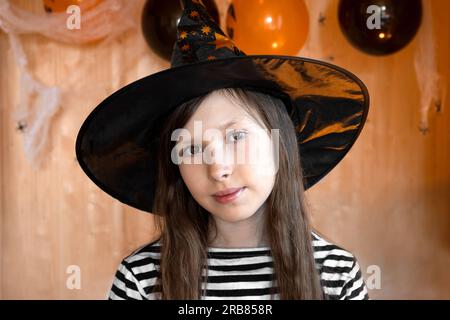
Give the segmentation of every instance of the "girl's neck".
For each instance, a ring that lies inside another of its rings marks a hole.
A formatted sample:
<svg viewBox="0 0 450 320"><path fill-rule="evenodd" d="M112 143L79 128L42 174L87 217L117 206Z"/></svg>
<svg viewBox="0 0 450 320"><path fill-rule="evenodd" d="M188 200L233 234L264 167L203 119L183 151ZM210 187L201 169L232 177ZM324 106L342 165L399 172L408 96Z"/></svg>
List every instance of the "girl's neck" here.
<svg viewBox="0 0 450 320"><path fill-rule="evenodd" d="M237 240L235 241L224 242L216 241L210 243L209 248L224 249L235 249L254 248L265 248L269 247L269 246L268 242L263 240L257 241L241 241Z"/></svg>
<svg viewBox="0 0 450 320"><path fill-rule="evenodd" d="M249 248L268 247L269 245L268 239L264 236L265 232L263 227L265 221L262 207L257 211L252 216L245 220L233 222L229 222L216 218L211 214L211 218L215 224L216 228L210 225L209 244L209 248L220 248L224 249L229 248L231 249L236 248ZM215 229L218 234L211 234Z"/></svg>

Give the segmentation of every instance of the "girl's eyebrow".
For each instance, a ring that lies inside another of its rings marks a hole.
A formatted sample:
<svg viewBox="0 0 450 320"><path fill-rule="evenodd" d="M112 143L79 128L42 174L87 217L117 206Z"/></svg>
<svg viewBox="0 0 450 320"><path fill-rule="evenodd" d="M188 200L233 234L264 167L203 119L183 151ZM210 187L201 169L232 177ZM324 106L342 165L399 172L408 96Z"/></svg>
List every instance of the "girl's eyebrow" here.
<svg viewBox="0 0 450 320"><path fill-rule="evenodd" d="M218 128L223 131L225 129L228 127L238 123L242 123L241 122L246 119L244 118L234 118L220 125ZM182 144L180 145L185 145L190 144L194 141L196 140L194 139L189 140L180 142Z"/></svg>
<svg viewBox="0 0 450 320"><path fill-rule="evenodd" d="M222 130L230 126L240 122L243 119L241 118L238 119L236 118L233 119L223 124L218 127L221 131Z"/></svg>

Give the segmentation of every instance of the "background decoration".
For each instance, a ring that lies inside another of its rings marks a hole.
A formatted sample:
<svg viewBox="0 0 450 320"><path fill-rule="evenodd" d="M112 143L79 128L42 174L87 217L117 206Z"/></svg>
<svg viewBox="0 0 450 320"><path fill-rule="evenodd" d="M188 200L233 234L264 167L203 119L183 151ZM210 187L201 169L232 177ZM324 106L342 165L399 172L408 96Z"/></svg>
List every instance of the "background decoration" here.
<svg viewBox="0 0 450 320"><path fill-rule="evenodd" d="M445 86L440 87L439 85L441 78L437 70L436 57L436 49L434 32L432 14L432 10L430 1L424 1L423 8L423 20L421 29L418 34L418 45L415 49L414 58L414 64L417 82L420 93L420 117L419 130L425 135L428 131L428 113L431 106L434 105L436 112L442 112L441 108L444 104L445 94Z"/></svg>
<svg viewBox="0 0 450 320"><path fill-rule="evenodd" d="M43 0L44 7L45 11L49 12L65 12L68 6L72 5L76 5L80 6L81 10L88 10L95 6L100 2L104 0Z"/></svg>
<svg viewBox="0 0 450 320"><path fill-rule="evenodd" d="M332 0L322 0L320 1L310 1L306 2L307 7L310 19L309 31L307 40L305 44L302 48L299 54L301 56L323 60L330 60L330 52L325 52L325 49L330 49L322 44L321 33L325 30L323 29L327 23L327 19L326 14L328 11Z"/></svg>
<svg viewBox="0 0 450 320"><path fill-rule="evenodd" d="M345 0L340 0L338 7L338 13L339 23L342 31L351 44L362 51L369 54L376 55L384 55L393 53L400 50L409 43L416 33L420 25L422 13L422 7L421 0L363 0L359 1ZM372 29L368 28L368 18L375 14L374 20L370 19L369 23L376 22L376 15L379 15L379 25ZM368 9L370 5L375 5L379 10L374 13L367 13Z"/></svg>
<svg viewBox="0 0 450 320"><path fill-rule="evenodd" d="M61 106L61 90L55 86L47 86L32 76L28 68L28 60L21 43L20 34L38 34L60 42L77 45L101 41L107 43L126 31L137 27L137 19L140 6L136 1L117 0L99 1L94 7L92 0L89 10L81 11L82 17L81 29L71 30L66 27L66 20L69 16L64 12L55 12L49 14L43 10L39 13L27 11L8 1L0 1L0 28L8 35L11 48L17 65L19 69L20 79L19 102L13 116L18 125L18 129L23 133L24 152L27 159L35 168L40 167L43 157L43 151L47 143L49 130L53 117ZM54 4L58 10L65 1L59 3L55 0Z"/></svg>
<svg viewBox="0 0 450 320"><path fill-rule="evenodd" d="M308 12L305 4L303 0L268 0L264 1L256 0L235 0L231 2L227 12L226 21L226 31L228 35L236 44L241 50L247 54L267 54L290 55L297 55L307 39L309 24Z"/></svg>
<svg viewBox="0 0 450 320"><path fill-rule="evenodd" d="M176 27L182 13L182 9L180 0L148 0L145 5L142 13L141 24L144 37L149 47L162 58L168 61L171 59L172 49L177 37L177 29ZM201 0L208 12L215 21L220 25L220 20L218 8L213 0Z"/></svg>
<svg viewBox="0 0 450 320"><path fill-rule="evenodd" d="M12 118L18 123L18 128L24 135L23 143L25 155L29 161L36 166L39 166L42 159L43 150L47 143L49 130L52 119L60 107L61 94L61 90L54 86L47 86L32 77L28 71L28 62L18 36L10 35L10 44L19 69L20 79L20 85L19 102Z"/></svg>
<svg viewBox="0 0 450 320"><path fill-rule="evenodd" d="M99 41L109 41L115 38L120 34L128 30L135 28L137 24L140 5L137 1L114 0L100 1L96 6L91 7L89 10L81 11L82 18L81 29L75 31L67 28L66 23L68 16L65 12L56 12L50 15L44 11L41 13L35 13L22 9L9 1L0 1L0 15L1 27L4 31L19 34L39 34L56 41L71 44L84 44Z"/></svg>

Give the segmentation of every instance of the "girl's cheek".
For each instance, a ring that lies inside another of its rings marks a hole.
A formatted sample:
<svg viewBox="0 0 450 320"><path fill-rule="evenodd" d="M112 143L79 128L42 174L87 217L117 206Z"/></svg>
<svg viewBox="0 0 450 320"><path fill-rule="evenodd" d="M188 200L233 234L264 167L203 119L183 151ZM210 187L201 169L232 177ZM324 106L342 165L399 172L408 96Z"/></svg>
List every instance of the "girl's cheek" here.
<svg viewBox="0 0 450 320"><path fill-rule="evenodd" d="M246 149L245 153L249 161L247 163L254 165L260 165L264 163L271 155L270 151L270 140L265 134L259 133L260 134L251 135L248 140L248 143L246 143Z"/></svg>
<svg viewBox="0 0 450 320"><path fill-rule="evenodd" d="M235 158L236 164L241 165L253 165L258 162L258 141L254 134L248 134L247 138L236 145L235 152Z"/></svg>
<svg viewBox="0 0 450 320"><path fill-rule="evenodd" d="M277 155L278 157L278 146L267 136L262 136L258 141L258 147L252 152L256 152L253 156L256 160L253 165L255 172L258 176L269 177L273 176L277 172L278 166Z"/></svg>
<svg viewBox="0 0 450 320"><path fill-rule="evenodd" d="M203 167L203 165L195 164L184 164L179 166L180 170L180 173L185 183L190 189L194 188L202 183L206 177L205 175L205 171Z"/></svg>

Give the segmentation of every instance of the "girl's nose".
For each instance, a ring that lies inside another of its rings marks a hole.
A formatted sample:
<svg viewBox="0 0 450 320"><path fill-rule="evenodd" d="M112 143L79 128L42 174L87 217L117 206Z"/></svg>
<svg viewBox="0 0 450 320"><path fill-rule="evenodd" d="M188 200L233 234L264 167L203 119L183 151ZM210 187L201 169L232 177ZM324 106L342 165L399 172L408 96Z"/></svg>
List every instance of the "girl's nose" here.
<svg viewBox="0 0 450 320"><path fill-rule="evenodd" d="M214 180L219 181L223 181L227 179L232 175L233 169L231 165L215 164L213 164L209 166L210 175Z"/></svg>
<svg viewBox="0 0 450 320"><path fill-rule="evenodd" d="M212 156L210 164L208 166L209 173L212 178L218 181L222 181L228 178L232 175L234 168L233 157L226 149L228 148L223 148L221 153L218 153L216 147L212 151L211 156Z"/></svg>

